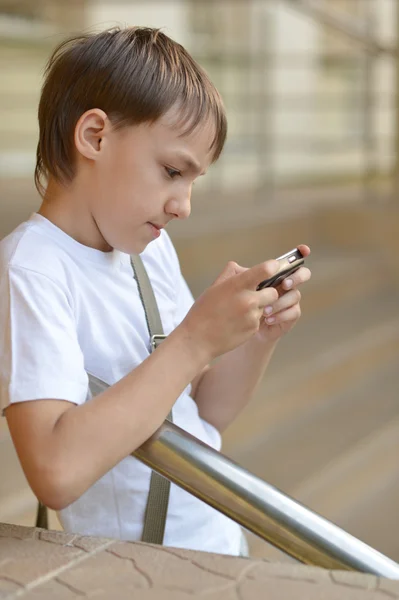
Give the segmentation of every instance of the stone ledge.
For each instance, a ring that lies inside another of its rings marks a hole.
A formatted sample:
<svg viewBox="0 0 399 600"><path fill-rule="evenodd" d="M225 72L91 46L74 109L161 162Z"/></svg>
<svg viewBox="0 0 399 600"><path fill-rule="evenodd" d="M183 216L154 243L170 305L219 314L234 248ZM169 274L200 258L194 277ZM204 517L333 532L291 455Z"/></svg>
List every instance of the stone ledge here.
<svg viewBox="0 0 399 600"><path fill-rule="evenodd" d="M399 599L399 582L351 572L337 571L332 572L314 567L278 563L168 548L101 538L88 537L0 523L0 599L49 600L66 600L86 598L129 600L134 597L143 600L187 600L203 596L208 600L252 600L267 596L268 600L287 599L326 600Z"/></svg>

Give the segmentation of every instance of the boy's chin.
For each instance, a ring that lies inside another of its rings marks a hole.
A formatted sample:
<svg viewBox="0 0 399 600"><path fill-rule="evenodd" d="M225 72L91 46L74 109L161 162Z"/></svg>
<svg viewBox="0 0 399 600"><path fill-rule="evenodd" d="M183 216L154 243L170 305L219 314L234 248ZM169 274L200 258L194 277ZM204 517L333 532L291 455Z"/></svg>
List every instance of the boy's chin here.
<svg viewBox="0 0 399 600"><path fill-rule="evenodd" d="M128 254L141 254L148 246L152 242L156 240L160 236L155 237L153 233L149 227L144 228L146 229L140 231L138 235L125 239L118 238L115 235L115 242L112 246L114 250L117 250L123 253Z"/></svg>
<svg viewBox="0 0 399 600"><path fill-rule="evenodd" d="M139 240L137 241L136 241L130 245L126 249L120 250L123 252L130 255L131 254L141 254L148 246L153 240Z"/></svg>
<svg viewBox="0 0 399 600"><path fill-rule="evenodd" d="M144 242L140 245L136 245L131 251L129 254L140 254L146 250L146 249L153 240L145 242Z"/></svg>

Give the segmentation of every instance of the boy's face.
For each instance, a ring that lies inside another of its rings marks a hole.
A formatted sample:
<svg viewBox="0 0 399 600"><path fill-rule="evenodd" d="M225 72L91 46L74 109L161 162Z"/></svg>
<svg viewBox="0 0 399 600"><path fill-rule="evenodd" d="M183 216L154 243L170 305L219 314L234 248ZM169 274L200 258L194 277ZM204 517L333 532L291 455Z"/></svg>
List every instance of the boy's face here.
<svg viewBox="0 0 399 600"><path fill-rule="evenodd" d="M212 161L211 145L214 133L213 123L200 125L192 134L182 135L182 128L176 125L176 116L172 111L152 124L147 123L136 126L131 126L115 131L112 127L104 128L97 160L91 163L90 178L89 210L104 244L101 249L115 248L128 253L141 253L151 241L160 236L160 228L164 227L173 219L185 219L190 215L192 186L196 178L205 172Z"/></svg>

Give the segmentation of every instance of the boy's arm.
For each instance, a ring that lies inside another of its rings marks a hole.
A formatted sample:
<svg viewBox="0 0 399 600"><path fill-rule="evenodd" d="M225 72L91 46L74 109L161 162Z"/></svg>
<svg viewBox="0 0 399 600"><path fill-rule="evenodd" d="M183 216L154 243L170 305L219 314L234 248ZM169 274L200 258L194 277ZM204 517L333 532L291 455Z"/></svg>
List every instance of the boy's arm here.
<svg viewBox="0 0 399 600"><path fill-rule="evenodd" d="M261 343L254 337L252 340L221 357L212 367L207 367L199 376L193 396L198 406L200 416L215 427L218 431L223 432L249 402L263 376L276 347L276 341L269 344Z"/></svg>
<svg viewBox="0 0 399 600"><path fill-rule="evenodd" d="M66 401L47 399L16 403L9 406L5 412L11 434L21 463L28 481L37 497L46 505L56 510L64 508L75 500L109 470L138 447L160 427L177 397L181 394L194 375L207 363L208 356L195 344L189 344L181 330L173 332L163 344L140 365L120 381L90 401L78 406Z"/></svg>
<svg viewBox="0 0 399 600"><path fill-rule="evenodd" d="M196 398L197 390L200 383L204 376L211 368L209 364L204 367L200 373L196 375L196 377L192 380L191 385L191 394L190 394L192 398Z"/></svg>

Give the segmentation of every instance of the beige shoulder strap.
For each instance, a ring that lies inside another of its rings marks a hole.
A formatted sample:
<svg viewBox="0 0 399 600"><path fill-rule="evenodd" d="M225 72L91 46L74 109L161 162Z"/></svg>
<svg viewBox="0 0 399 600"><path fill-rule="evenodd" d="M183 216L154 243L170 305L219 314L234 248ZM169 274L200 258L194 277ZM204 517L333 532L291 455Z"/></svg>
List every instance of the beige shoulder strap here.
<svg viewBox="0 0 399 600"><path fill-rule="evenodd" d="M143 542L158 544L162 544L163 540L169 499L170 487L170 482L162 476L152 470L149 494L147 502L142 539ZM146 314L147 325L149 329L152 349L155 349L160 341L165 337L155 296L147 273L139 255L131 255L131 262L136 278L142 303ZM173 421L172 412L171 410L168 416L168 420Z"/></svg>
<svg viewBox="0 0 399 600"><path fill-rule="evenodd" d="M143 529L142 541L147 543L162 544L163 540L169 499L170 482L156 472L152 471ZM147 273L141 259L138 255L131 255L131 263L137 283L140 296L144 309L148 328L150 335L151 351L156 348L165 337L155 296ZM93 396L97 395L107 388L108 384L94 376L89 374L89 386ZM46 507L39 502L36 521L36 527L48 528L48 516ZM167 417L172 422L172 410Z"/></svg>

